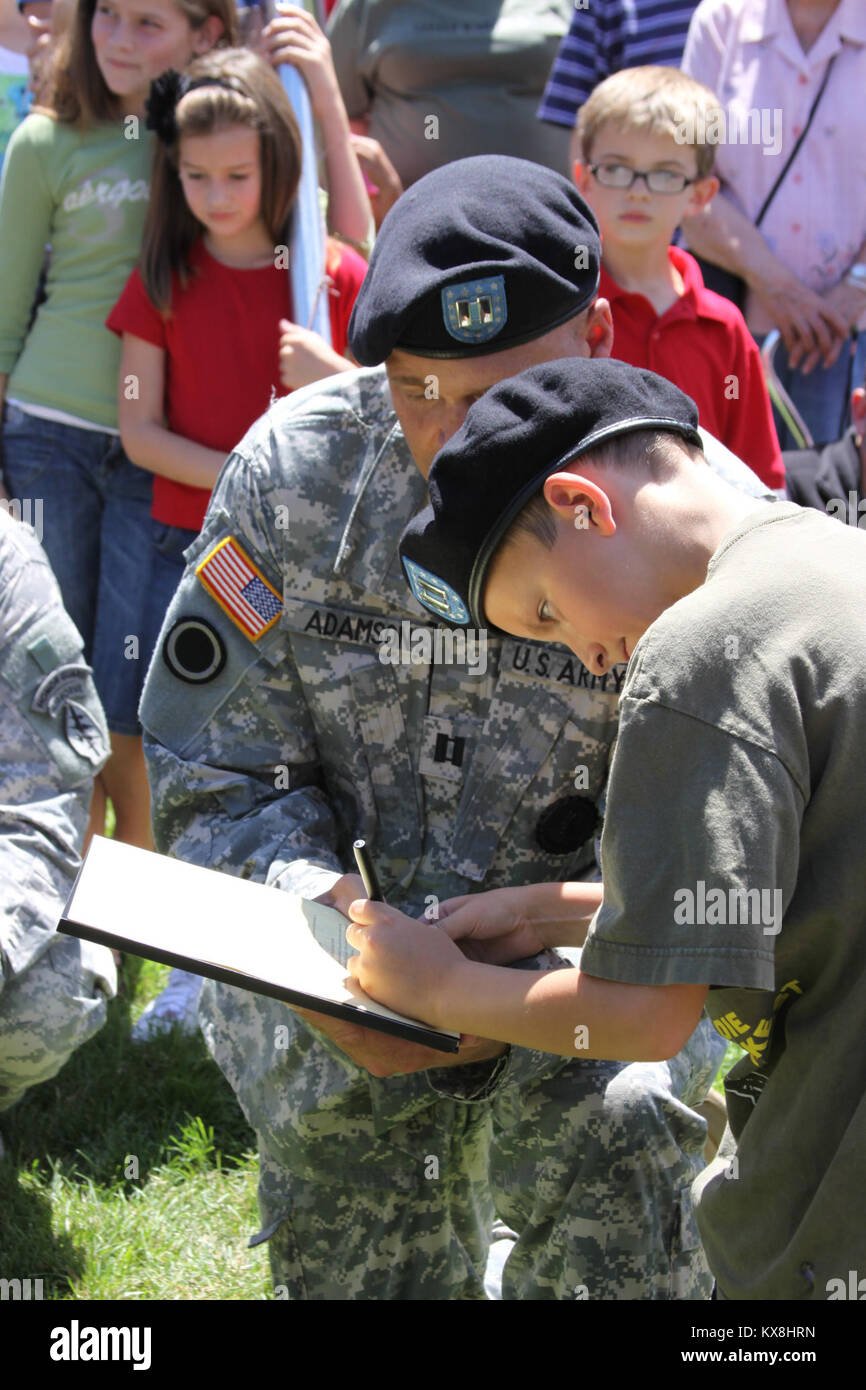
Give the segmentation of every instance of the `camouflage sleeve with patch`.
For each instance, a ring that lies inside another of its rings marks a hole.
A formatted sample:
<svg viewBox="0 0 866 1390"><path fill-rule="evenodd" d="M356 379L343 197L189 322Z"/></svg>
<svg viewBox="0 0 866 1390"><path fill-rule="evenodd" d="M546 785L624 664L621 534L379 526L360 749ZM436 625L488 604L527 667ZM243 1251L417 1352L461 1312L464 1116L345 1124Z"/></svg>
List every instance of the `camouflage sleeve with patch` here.
<svg viewBox="0 0 866 1390"><path fill-rule="evenodd" d="M78 868L91 797L93 776L102 768L109 751L108 731L77 630L63 608L58 586L44 554L30 528L0 511L0 687L4 714L0 744L0 948L5 980L21 973L45 952L54 937L56 924Z"/></svg>

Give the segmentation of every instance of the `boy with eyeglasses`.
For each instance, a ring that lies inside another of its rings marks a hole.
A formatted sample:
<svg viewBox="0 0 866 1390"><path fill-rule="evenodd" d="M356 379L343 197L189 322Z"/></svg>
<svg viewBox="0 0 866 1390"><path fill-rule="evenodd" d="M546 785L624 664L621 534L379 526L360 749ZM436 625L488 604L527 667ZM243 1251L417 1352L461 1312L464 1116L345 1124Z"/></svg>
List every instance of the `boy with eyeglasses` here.
<svg viewBox="0 0 866 1390"><path fill-rule="evenodd" d="M685 390L697 403L701 424L743 459L769 488L784 488L785 473L757 347L739 310L730 301L706 289L696 260L684 250L669 243L681 219L701 212L718 192L719 182L712 174L715 152L712 137L722 128L716 97L707 87L682 73L666 67L646 66L622 70L600 83L579 111L575 140L583 158L574 163L575 183L596 214L603 238L603 264L599 293L610 302L614 325L614 356L636 367L649 368Z"/></svg>

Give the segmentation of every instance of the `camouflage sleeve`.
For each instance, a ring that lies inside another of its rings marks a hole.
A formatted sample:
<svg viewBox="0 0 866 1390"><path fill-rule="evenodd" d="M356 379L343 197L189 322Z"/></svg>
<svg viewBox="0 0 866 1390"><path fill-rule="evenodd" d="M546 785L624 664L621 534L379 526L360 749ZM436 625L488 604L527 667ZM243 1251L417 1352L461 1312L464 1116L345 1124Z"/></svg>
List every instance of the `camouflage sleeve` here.
<svg viewBox="0 0 866 1390"><path fill-rule="evenodd" d="M109 750L108 732L89 669L84 661L81 638L62 605L59 589L45 556L29 528L0 511L0 687L3 697L3 722L0 740L0 946L4 980L21 973L47 950L78 868L94 778L104 763Z"/></svg>
<svg viewBox="0 0 866 1390"><path fill-rule="evenodd" d="M188 566L164 621L144 689L140 711L152 794L153 834L158 851L312 897L324 891L341 873L335 818L322 787L313 723L292 660L288 639L274 618L282 591L281 570L268 534L278 502L262 493L260 459L236 453L225 463L201 535L187 553ZM253 573L245 599L234 577Z"/></svg>

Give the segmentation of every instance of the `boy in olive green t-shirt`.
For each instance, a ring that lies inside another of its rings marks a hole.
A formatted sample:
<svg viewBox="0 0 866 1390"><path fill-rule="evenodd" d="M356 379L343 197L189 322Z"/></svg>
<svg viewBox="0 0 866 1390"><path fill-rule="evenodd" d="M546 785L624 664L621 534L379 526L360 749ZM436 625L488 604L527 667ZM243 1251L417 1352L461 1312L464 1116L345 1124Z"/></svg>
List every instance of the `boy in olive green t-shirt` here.
<svg viewBox="0 0 866 1390"><path fill-rule="evenodd" d="M701 454L694 403L667 381L616 361L574 359L542 365L495 387L471 408L464 426L437 456L430 477L431 507L409 526L400 545L415 597L444 620L565 644L597 674L629 661L608 788L602 851L603 892L585 884L509 889L441 905L444 930L408 919L381 904L354 904L352 971L372 997L432 1024L566 1055L652 1061L675 1055L706 1007L717 1029L745 1052L725 1081L732 1137L694 1185L699 1225L720 1298L843 1299L866 1270L866 1231L858 1213L866 1130L866 858L861 851L866 812L866 623L866 537L811 510L744 497L712 473ZM539 975L496 968L546 945L579 945L586 935L580 970ZM474 958L468 960L454 942L471 938Z"/></svg>

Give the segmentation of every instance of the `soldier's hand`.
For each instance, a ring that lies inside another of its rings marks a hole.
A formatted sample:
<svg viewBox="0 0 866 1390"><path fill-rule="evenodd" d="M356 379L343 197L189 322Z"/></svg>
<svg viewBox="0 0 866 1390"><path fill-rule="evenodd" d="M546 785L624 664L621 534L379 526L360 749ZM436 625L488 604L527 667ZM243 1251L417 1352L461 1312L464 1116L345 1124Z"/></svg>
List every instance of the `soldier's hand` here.
<svg viewBox="0 0 866 1390"><path fill-rule="evenodd" d="M354 1063L378 1078L408 1074L426 1069L461 1066L497 1057L505 1050L506 1043L462 1036L458 1055L445 1053L342 1020L308 1010L294 1009L308 1023L331 1039Z"/></svg>
<svg viewBox="0 0 866 1390"><path fill-rule="evenodd" d="M533 956L545 950L548 944L544 936L542 922L532 919L529 889L520 888L500 888L481 893L465 895L446 900L439 905L439 920L443 930L469 958L489 964L503 965Z"/></svg>
<svg viewBox="0 0 866 1390"><path fill-rule="evenodd" d="M508 887L452 898L439 904L439 919L443 931L455 941L470 959L494 965L504 965L534 956L550 947L582 944L590 920L601 904L603 892L601 882L570 882Z"/></svg>

